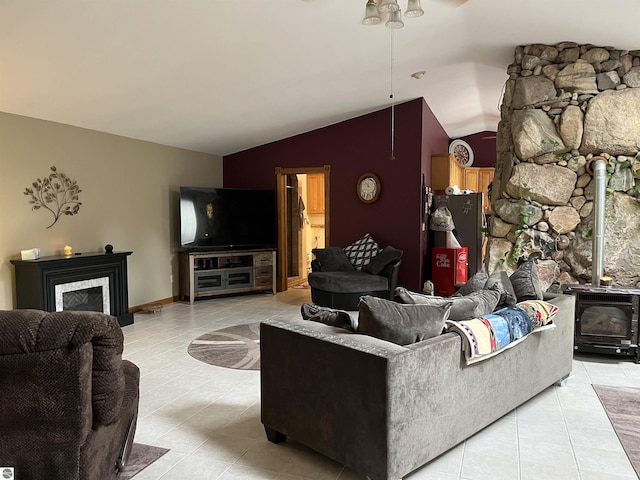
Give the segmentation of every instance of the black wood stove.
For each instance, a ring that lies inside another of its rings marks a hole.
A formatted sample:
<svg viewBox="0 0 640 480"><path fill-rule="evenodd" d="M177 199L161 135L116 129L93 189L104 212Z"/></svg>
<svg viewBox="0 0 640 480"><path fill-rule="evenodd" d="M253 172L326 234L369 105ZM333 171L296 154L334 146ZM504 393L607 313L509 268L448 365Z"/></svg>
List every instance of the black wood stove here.
<svg viewBox="0 0 640 480"><path fill-rule="evenodd" d="M638 316L640 293L640 289L609 287L595 287L588 285L568 285L565 289L565 293L576 295L575 326L575 340L574 347L576 351L619 355L633 358L636 363L640 363L640 355L638 325Z"/></svg>

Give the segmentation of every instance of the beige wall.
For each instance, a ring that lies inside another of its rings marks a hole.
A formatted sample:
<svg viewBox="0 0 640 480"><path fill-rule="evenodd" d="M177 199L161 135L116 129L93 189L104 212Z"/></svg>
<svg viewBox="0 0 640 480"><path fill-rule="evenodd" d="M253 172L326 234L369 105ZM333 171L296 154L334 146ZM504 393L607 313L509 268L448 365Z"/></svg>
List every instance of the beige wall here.
<svg viewBox="0 0 640 480"><path fill-rule="evenodd" d="M128 260L129 305L134 306L178 295L178 269L177 254L179 238L178 190L180 185L222 187L222 157L175 148L36 119L0 112L0 309L15 309L14 269L9 260L20 258L20 250L39 247L43 256L60 254L67 243L76 252L102 252L105 244L111 243L116 251L134 251ZM79 196L82 205L76 216L62 216L55 225L47 229L54 216L42 210L32 211L24 192L36 179L48 176L52 165L78 183L82 191Z"/></svg>

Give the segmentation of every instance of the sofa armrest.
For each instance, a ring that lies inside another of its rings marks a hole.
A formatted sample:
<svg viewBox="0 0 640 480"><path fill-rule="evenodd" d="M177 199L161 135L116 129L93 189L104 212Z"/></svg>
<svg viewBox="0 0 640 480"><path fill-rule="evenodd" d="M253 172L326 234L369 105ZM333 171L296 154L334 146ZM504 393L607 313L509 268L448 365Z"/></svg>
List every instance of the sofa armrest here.
<svg viewBox="0 0 640 480"><path fill-rule="evenodd" d="M359 466L354 459L362 459L370 464L371 470L376 470L379 463L385 461L386 453L380 449L380 441L369 445L369 440L383 438L387 414L387 366L389 357L408 351L405 347L310 321L270 319L261 323L260 333L261 367L261 419L265 427L300 441L318 452L352 467Z"/></svg>
<svg viewBox="0 0 640 480"><path fill-rule="evenodd" d="M399 273L399 269L402 262L403 261L399 260L395 263L386 266L381 275L387 277L389 282L389 289L390 295L389 299L393 299L393 297L397 283Z"/></svg>
<svg viewBox="0 0 640 480"><path fill-rule="evenodd" d="M123 334L116 318L109 315L97 312L62 311L58 312L47 312L36 310L18 310L3 312L0 324L6 335L0 350L1 354L50 352L55 350L68 351L79 349L88 344L92 345L92 358L87 362L91 367L91 391L94 422L106 425L115 422L122 402L124 383L122 371Z"/></svg>

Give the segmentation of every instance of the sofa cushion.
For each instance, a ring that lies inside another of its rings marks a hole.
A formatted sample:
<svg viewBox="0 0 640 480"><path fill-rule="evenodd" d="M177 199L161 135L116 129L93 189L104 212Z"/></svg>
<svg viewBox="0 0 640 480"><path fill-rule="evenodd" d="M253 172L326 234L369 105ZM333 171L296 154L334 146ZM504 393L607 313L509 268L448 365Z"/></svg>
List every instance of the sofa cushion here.
<svg viewBox="0 0 640 480"><path fill-rule="evenodd" d="M380 275L388 265L397 263L402 258L403 251L390 246L387 246L376 255L372 257L369 263L363 266L362 271L376 275Z"/></svg>
<svg viewBox="0 0 640 480"><path fill-rule="evenodd" d="M513 287L518 302L529 300L543 300L543 292L540 283L536 264L533 258L524 263L509 277Z"/></svg>
<svg viewBox="0 0 640 480"><path fill-rule="evenodd" d="M494 290L482 290L470 293L469 295L458 297L444 297L425 295L418 293L412 292L402 287L395 288L395 298L402 303L409 304L423 304L435 306L442 306L450 302L452 306L449 319L454 321L463 320L481 317L494 311L496 308L501 297L500 291Z"/></svg>
<svg viewBox="0 0 640 480"><path fill-rule="evenodd" d="M501 298L497 307L512 306L516 304L517 300L514 290L508 275L505 271L496 271L491 274L485 284L484 288L491 290L497 289L501 293Z"/></svg>
<svg viewBox="0 0 640 480"><path fill-rule="evenodd" d="M400 345L407 345L428 339L437 336L443 331L445 322L448 318L452 305L448 303L442 306L435 306L419 304L401 304L388 300L370 296L363 296L360 300L357 332L368 335Z"/></svg>
<svg viewBox="0 0 640 480"><path fill-rule="evenodd" d="M360 270L371 261L371 258L378 254L381 249L368 232L363 237L350 245L344 248L345 253L353 265L358 270Z"/></svg>
<svg viewBox="0 0 640 480"><path fill-rule="evenodd" d="M317 248L312 250L313 253L322 271L328 272L335 271L353 271L354 267L343 249L338 247L329 247L327 248Z"/></svg>
<svg viewBox="0 0 640 480"><path fill-rule="evenodd" d="M472 276L453 296L462 296L470 294L470 293L484 289L488 278L489 277L483 267L482 269Z"/></svg>
<svg viewBox="0 0 640 480"><path fill-rule="evenodd" d="M372 292L384 291L389 289L389 282L387 278L379 275L374 275L360 271L354 270L348 272L341 271L329 272L322 271L309 273L308 282L312 288L330 292L345 293Z"/></svg>

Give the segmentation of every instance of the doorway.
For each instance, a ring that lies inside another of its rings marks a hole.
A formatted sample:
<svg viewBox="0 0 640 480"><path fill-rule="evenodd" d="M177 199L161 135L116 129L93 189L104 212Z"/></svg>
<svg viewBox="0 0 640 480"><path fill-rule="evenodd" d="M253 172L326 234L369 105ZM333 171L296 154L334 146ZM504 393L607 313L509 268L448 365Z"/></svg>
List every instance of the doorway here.
<svg viewBox="0 0 640 480"><path fill-rule="evenodd" d="M306 264L304 260L308 253L308 248L306 240L306 231L309 227L309 222L306 211L307 198L306 193L306 175L290 174L286 176L286 200L287 244L287 286L290 287L303 283L306 279Z"/></svg>
<svg viewBox="0 0 640 480"><path fill-rule="evenodd" d="M299 168L276 168L277 181L278 229L277 291L284 291L291 287L305 284L311 268L312 248L322 248L328 244L329 234L329 181L330 165L321 167Z"/></svg>

